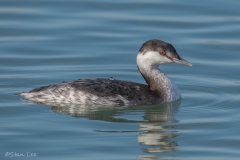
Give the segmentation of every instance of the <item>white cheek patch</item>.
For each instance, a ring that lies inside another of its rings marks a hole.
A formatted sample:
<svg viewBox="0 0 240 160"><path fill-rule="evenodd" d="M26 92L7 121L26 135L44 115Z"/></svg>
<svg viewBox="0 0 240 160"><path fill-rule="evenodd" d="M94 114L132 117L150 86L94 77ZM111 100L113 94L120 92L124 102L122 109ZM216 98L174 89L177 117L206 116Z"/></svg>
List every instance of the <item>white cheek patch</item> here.
<svg viewBox="0 0 240 160"><path fill-rule="evenodd" d="M162 64L171 63L172 61L166 57L162 55L158 52L154 51L149 51L144 54L138 54L137 59L137 63L139 66L144 65L153 66Z"/></svg>

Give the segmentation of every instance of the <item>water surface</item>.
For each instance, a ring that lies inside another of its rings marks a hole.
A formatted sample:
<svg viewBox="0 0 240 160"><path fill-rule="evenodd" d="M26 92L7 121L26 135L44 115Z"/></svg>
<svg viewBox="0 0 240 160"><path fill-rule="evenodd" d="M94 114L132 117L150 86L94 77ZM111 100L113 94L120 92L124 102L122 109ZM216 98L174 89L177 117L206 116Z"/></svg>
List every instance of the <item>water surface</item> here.
<svg viewBox="0 0 240 160"><path fill-rule="evenodd" d="M14 157L18 159L120 159L138 159L142 160L159 159L226 159L230 160L239 159L240 155L240 130L239 126L240 116L240 98L239 94L240 88L239 62L240 56L240 34L239 29L240 25L239 10L240 2L236 0L222 1L217 0L203 1L177 0L165 1L143 1L139 0L127 1L92 0L88 1L36 1L0 1L0 80L0 130L0 159L10 159ZM89 107L78 105L71 105L53 106L32 104L22 100L15 94L41 86L82 78L93 78L97 77L106 78L112 77L119 79L145 83L136 66L136 55L142 43L150 39L159 39L172 43L182 57L192 63L194 67L187 67L174 64L159 66L178 86L182 94L182 100L162 105L119 107Z"/></svg>

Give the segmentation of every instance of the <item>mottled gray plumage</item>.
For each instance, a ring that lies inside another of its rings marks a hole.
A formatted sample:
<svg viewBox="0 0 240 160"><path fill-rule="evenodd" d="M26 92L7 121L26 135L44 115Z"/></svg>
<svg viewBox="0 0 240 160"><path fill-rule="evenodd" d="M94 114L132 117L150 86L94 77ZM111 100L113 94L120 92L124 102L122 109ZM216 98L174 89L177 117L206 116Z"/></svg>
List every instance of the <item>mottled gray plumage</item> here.
<svg viewBox="0 0 240 160"><path fill-rule="evenodd" d="M116 80L97 78L99 79L79 79L75 81L69 82L65 82L42 87L31 90L30 93L39 93L44 92L51 89L51 93L56 95L60 94L66 98L70 97L69 96L69 92L71 92L67 89L65 90L60 86L64 86L64 88L68 88L72 90L70 91L75 93L82 92L87 95L92 94L98 97L109 99L112 99L113 104L122 105L129 105L150 104L154 104L159 103L159 96L155 94L150 90L149 90L148 86L143 84L126 81L120 80ZM122 97L127 100L127 104L122 98L119 97ZM40 100L41 96L40 95L36 95ZM97 104L97 102L94 103ZM81 103L80 101L79 104Z"/></svg>
<svg viewBox="0 0 240 160"><path fill-rule="evenodd" d="M137 62L138 68L148 85L131 82L128 81L116 80L112 78L108 79L79 79L75 81L61 83L42 87L26 92L21 93L20 96L30 101L38 103L59 103L80 104L99 105L97 104L106 105L129 105L152 104L156 104L168 102L173 101L179 99L181 95L176 85L163 73L157 68L159 64L169 63L173 62L186 65L191 66L191 64L180 57L177 53L174 47L170 44L160 40L149 40L143 44L138 53L137 58Z"/></svg>

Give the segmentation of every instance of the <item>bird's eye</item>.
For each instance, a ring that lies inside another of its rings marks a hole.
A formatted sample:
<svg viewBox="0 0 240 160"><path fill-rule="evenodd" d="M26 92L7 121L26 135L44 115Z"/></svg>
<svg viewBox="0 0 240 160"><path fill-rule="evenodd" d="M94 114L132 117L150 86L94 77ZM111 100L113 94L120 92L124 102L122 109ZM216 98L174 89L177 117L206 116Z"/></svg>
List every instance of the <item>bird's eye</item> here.
<svg viewBox="0 0 240 160"><path fill-rule="evenodd" d="M159 53L164 56L166 55L166 52L162 51L159 52Z"/></svg>
<svg viewBox="0 0 240 160"><path fill-rule="evenodd" d="M173 59L169 56L165 53L167 52L162 51L158 52L163 56L164 56L170 60L173 61Z"/></svg>

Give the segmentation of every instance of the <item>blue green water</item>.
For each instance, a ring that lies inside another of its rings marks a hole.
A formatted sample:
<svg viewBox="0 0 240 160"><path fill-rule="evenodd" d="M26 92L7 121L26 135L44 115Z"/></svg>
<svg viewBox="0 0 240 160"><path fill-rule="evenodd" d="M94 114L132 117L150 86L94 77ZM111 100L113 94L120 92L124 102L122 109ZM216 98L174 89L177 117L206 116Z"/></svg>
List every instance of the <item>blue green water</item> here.
<svg viewBox="0 0 240 160"><path fill-rule="evenodd" d="M240 17L240 1L234 0L224 1L218 0L200 1L184 0L180 1L174 0L154 0L144 1L140 0L126 1L94 0L30 1L0 1L0 118L0 159L14 159L18 160L27 159L55 159L59 160L72 159L96 160L103 159L115 160L130 159L150 160L163 159L195 159L237 160L240 156L240 79L239 69L240 65ZM191 63L194 67L187 67L175 64L159 66L177 85L181 91L183 98L179 101L162 105L123 107L85 107L77 105L59 106L49 106L32 104L22 100L15 94L41 86L82 78L93 78L97 77L106 78L112 77L123 80L145 83L136 66L136 55L142 43L150 39L159 39L172 43L180 55Z"/></svg>

